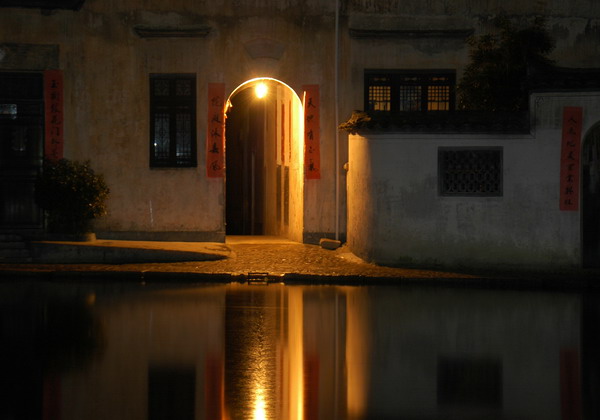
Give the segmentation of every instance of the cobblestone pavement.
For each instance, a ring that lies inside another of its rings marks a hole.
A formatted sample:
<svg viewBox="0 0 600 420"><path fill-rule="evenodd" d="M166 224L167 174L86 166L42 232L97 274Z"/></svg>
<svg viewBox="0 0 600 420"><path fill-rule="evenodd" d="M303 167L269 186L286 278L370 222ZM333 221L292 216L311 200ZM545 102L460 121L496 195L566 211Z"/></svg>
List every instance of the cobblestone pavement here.
<svg viewBox="0 0 600 420"><path fill-rule="evenodd" d="M164 263L122 264L1 264L0 271L20 271L34 273L82 273L86 272L127 273L179 273L238 276L254 273L267 273L272 277L288 275L387 277L433 277L442 275L441 272L424 270L391 268L367 263L356 257L344 247L334 251L324 249L318 246L283 241L264 243L232 243L226 244L230 251L229 258L213 261L199 261ZM454 273L443 273L444 276L457 277L465 277Z"/></svg>
<svg viewBox="0 0 600 420"><path fill-rule="evenodd" d="M397 283L416 282L431 284L457 284L511 287L586 287L595 286L595 280L600 278L597 271L571 273L525 272L472 272L426 269L385 267L367 263L355 256L345 247L334 250L327 250L315 245L302 244L274 238L228 238L225 246L227 258L215 261L198 261L166 263L120 264L0 264L0 276L4 279L30 277L52 279L86 278L97 279L157 281L245 281L249 279L280 280L290 283L338 283L367 284L375 282Z"/></svg>

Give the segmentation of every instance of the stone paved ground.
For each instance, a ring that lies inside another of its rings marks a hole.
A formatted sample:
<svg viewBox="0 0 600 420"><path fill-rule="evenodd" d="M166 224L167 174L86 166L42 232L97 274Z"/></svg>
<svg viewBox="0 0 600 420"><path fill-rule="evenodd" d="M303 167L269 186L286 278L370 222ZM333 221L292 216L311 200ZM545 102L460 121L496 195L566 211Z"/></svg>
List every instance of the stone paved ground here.
<svg viewBox="0 0 600 420"><path fill-rule="evenodd" d="M138 272L167 273L181 273L237 276L252 273L267 273L272 276L290 275L388 277L432 277L437 276L464 277L463 275L426 270L406 269L384 267L364 262L343 248L334 251L322 249L320 246L286 242L280 243L236 243L227 245L231 252L229 257L215 261L200 261L165 263L121 264L0 264L0 271L19 271L35 273L53 272L72 273L99 272L113 273L117 272L128 273Z"/></svg>
<svg viewBox="0 0 600 420"><path fill-rule="evenodd" d="M198 261L166 263L120 264L0 264L0 277L6 280L27 277L53 279L82 279L182 281L244 281L255 278L283 281L287 283L337 283L366 284L378 282L392 283L415 282L426 284L439 284L514 287L586 288L591 287L596 288L596 278L600 283L600 271L543 272L475 271L470 272L429 269L383 267L362 261L343 247L333 251L316 246L275 239L228 239L226 258L215 261ZM263 272L266 276L252 274Z"/></svg>

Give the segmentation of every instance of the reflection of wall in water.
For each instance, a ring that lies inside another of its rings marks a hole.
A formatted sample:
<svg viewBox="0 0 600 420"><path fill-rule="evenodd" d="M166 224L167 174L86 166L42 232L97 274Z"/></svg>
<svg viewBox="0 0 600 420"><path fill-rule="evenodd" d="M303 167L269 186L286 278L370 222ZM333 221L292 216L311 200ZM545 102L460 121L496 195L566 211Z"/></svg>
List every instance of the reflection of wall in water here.
<svg viewBox="0 0 600 420"><path fill-rule="evenodd" d="M186 392L193 392L194 419L206 419L212 413L219 412L218 400L207 401L207 396L213 396L222 384L215 380L214 370L223 367L224 288L205 288L195 291L191 290L127 296L127 300L104 301L99 297L95 309L102 321L106 337L106 348L102 359L97 361L90 369L62 376L61 389L62 402L61 419L113 420L152 419L148 409L178 403L175 393L159 396L151 390L163 390L168 386L178 386ZM182 414L190 416L189 406L177 410Z"/></svg>
<svg viewBox="0 0 600 420"><path fill-rule="evenodd" d="M330 287L306 287L303 294L304 313L303 322L304 359L303 364L305 384L304 401L306 419L346 419L347 386L345 373L346 361L346 297L338 288Z"/></svg>
<svg viewBox="0 0 600 420"><path fill-rule="evenodd" d="M413 290L391 289L369 289L368 295L351 292L348 309L350 330L354 319L360 320L362 333L349 331L349 337L362 337L355 354L351 343L347 350L357 365L349 364L349 387L363 400L353 404L355 417L368 412L374 419L400 415L418 418L451 415L502 415L506 418L530 418L559 419L561 414L561 350L573 349L577 358L579 350L580 301L578 297L566 295L464 291ZM450 392L445 381L463 381L463 389ZM464 397L477 386L488 387L478 396ZM355 385L353 374L364 377ZM361 364L370 367L368 371L360 369ZM357 389L367 394L360 396Z"/></svg>
<svg viewBox="0 0 600 420"><path fill-rule="evenodd" d="M588 419L596 419L600 418L600 400L598 397L600 394L600 295L597 293L588 293L583 296L582 311L582 347L581 351L582 355L582 363L581 367L582 375L582 396L584 408L584 418Z"/></svg>
<svg viewBox="0 0 600 420"><path fill-rule="evenodd" d="M223 286L160 292L109 299L98 298L94 309L105 329L106 347L102 358L97 359L89 370L70 373L60 378L61 418L77 420L134 419L151 420L166 412L177 415L180 420L195 419L248 418L290 420L303 419L303 402L305 390L303 386L303 289L272 285L251 287L233 284ZM331 402L326 398L320 398L323 405ZM325 364L324 372L329 374L330 368Z"/></svg>
<svg viewBox="0 0 600 420"><path fill-rule="evenodd" d="M213 419L229 414L231 419L252 418L263 412L265 419L296 420L316 417L346 419L383 418L435 418L468 417L491 418L500 414L508 419L558 419L561 412L561 380L561 352L572 349L575 363L579 356L581 303L578 295L423 289L348 287L310 287L230 285L150 294L114 301L98 298L95 308L102 321L107 339L106 351L90 370L68 373L61 378L62 419L152 419L147 409L177 404L182 418ZM598 378L593 327L587 326L587 347L582 363L594 371L583 378L589 383ZM177 395L183 393L189 396L178 403Z"/></svg>

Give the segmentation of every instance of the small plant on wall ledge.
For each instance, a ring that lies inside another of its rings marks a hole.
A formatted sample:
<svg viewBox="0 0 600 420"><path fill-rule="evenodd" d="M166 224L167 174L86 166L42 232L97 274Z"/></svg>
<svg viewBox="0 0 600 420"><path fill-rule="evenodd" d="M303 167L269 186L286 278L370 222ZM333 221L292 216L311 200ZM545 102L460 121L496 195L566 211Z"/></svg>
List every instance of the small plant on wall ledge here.
<svg viewBox="0 0 600 420"><path fill-rule="evenodd" d="M47 229L49 233L69 235L83 235L91 232L92 223L94 219L106 214L106 201L109 191L102 175L96 173L91 169L89 161L81 162L62 159L55 161L46 161L35 185L35 195L37 204L47 213Z"/></svg>

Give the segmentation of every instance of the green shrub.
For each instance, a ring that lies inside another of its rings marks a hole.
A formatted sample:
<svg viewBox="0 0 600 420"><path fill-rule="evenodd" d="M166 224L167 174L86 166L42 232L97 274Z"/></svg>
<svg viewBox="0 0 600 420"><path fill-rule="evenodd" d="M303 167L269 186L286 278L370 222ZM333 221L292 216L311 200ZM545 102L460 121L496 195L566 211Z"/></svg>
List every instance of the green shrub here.
<svg viewBox="0 0 600 420"><path fill-rule="evenodd" d="M48 231L55 233L85 233L90 232L92 220L106 214L106 206L105 202L109 193L109 189L105 183L103 176L95 173L90 167L89 160L82 163L65 159L55 161L45 161L41 174L36 181L35 191L37 204L47 212Z"/></svg>
<svg viewBox="0 0 600 420"><path fill-rule="evenodd" d="M554 47L554 41L546 27L546 20L539 16L525 26L520 26L512 22L505 16L502 15L493 20L498 32L474 37L469 40L471 61L466 68L458 85L459 109L464 110L493 111L524 111L528 110L529 93L527 82L528 74L532 69L550 66L553 62L547 57Z"/></svg>

